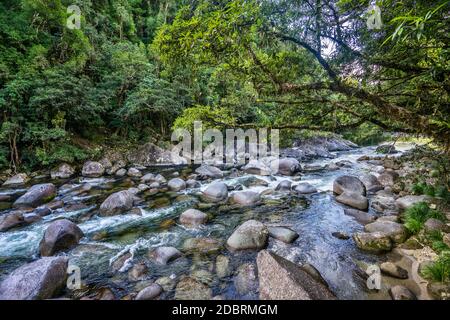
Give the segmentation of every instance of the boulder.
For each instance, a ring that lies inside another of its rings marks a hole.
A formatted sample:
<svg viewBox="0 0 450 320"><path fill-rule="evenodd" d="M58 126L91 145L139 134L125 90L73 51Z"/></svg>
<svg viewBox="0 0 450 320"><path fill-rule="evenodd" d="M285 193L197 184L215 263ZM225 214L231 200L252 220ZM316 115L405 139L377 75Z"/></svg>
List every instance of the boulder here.
<svg viewBox="0 0 450 320"><path fill-rule="evenodd" d="M0 232L4 232L9 230L10 229L23 225L26 223L23 212L19 211L15 211L10 213L4 214L0 216Z"/></svg>
<svg viewBox="0 0 450 320"><path fill-rule="evenodd" d="M215 167L209 165L203 164L195 170L195 171L199 176L200 179L205 178L209 178L216 179L223 178L223 172L219 169Z"/></svg>
<svg viewBox="0 0 450 320"><path fill-rule="evenodd" d="M269 236L273 238L277 239L286 243L291 243L296 240L299 236L296 232L288 228L282 227L268 227Z"/></svg>
<svg viewBox="0 0 450 320"><path fill-rule="evenodd" d="M397 199L396 202L397 205L400 210L405 210L421 202L428 202L430 199L430 197L425 195L419 195L417 196L413 195L409 195Z"/></svg>
<svg viewBox="0 0 450 320"><path fill-rule="evenodd" d="M271 168L270 168L261 161L259 160L250 160L249 163L242 168L243 171L249 174L254 174L264 176L268 176L272 174Z"/></svg>
<svg viewBox="0 0 450 320"><path fill-rule="evenodd" d="M105 216L111 216L120 214L127 211L131 210L133 206L134 196L132 193L127 190L123 190L125 191L120 191L112 194L101 204L100 209L100 215Z"/></svg>
<svg viewBox="0 0 450 320"><path fill-rule="evenodd" d="M203 191L202 197L205 201L210 202L221 202L226 200L228 196L228 188L226 184L222 182L215 182L211 184Z"/></svg>
<svg viewBox="0 0 450 320"><path fill-rule="evenodd" d="M75 169L70 165L66 163L64 163L50 171L51 179L67 179L71 177L75 174Z"/></svg>
<svg viewBox="0 0 450 320"><path fill-rule="evenodd" d="M20 197L14 202L13 206L17 208L26 207L32 207L34 208L51 201L56 195L56 187L51 183L41 184L33 185L25 194Z"/></svg>
<svg viewBox="0 0 450 320"><path fill-rule="evenodd" d="M175 179L171 179L168 183L168 186L170 190L176 192L181 191L186 189L186 185L185 181L180 178L173 178Z"/></svg>
<svg viewBox="0 0 450 320"><path fill-rule="evenodd" d="M345 191L345 192L336 197L336 201L347 205L360 210L367 210L368 208L368 202L367 198L355 192Z"/></svg>
<svg viewBox="0 0 450 320"><path fill-rule="evenodd" d="M153 250L149 253L149 257L155 262L158 264L162 265L166 265L170 262L182 256L182 253L177 249L173 247L159 247L154 250Z"/></svg>
<svg viewBox="0 0 450 320"><path fill-rule="evenodd" d="M142 177L142 175L141 171L136 168L132 167L127 170L127 174L129 177L138 178Z"/></svg>
<svg viewBox="0 0 450 320"><path fill-rule="evenodd" d="M378 180L382 186L393 186L396 182L399 177L399 175L396 171L390 170L385 170L378 178Z"/></svg>
<svg viewBox="0 0 450 320"><path fill-rule="evenodd" d="M365 196L366 194L366 189L363 183L356 177L352 176L345 175L340 177L339 177L334 181L333 186L333 192L339 195L347 191L352 193L356 193L360 195Z"/></svg>
<svg viewBox="0 0 450 320"><path fill-rule="evenodd" d="M163 290L161 286L158 284L154 283L149 286L141 290L137 295L135 299L136 300L152 300L159 296L162 292Z"/></svg>
<svg viewBox="0 0 450 320"><path fill-rule="evenodd" d="M294 186L294 189L297 193L302 194L307 194L316 193L317 191L317 189L315 187L308 183L299 183L298 185Z"/></svg>
<svg viewBox="0 0 450 320"><path fill-rule="evenodd" d="M336 299L333 293L329 290L327 286L314 278L307 272L299 266L288 260L266 250L263 250L258 253L257 260L257 265L259 280L259 298L262 300L332 300Z"/></svg>
<svg viewBox="0 0 450 320"><path fill-rule="evenodd" d="M362 184L363 183L365 186L367 191L370 192L376 192L383 189L384 188L378 180L376 176L372 174L367 174L361 177Z"/></svg>
<svg viewBox="0 0 450 320"><path fill-rule="evenodd" d="M393 242L398 244L402 243L406 240L408 236L408 232L404 225L395 222L389 221L376 221L365 225L364 230L367 232L380 232L390 237Z"/></svg>
<svg viewBox="0 0 450 320"><path fill-rule="evenodd" d="M275 160L270 163L270 170L276 174L279 174L289 176L291 176L295 174L300 171L301 171L301 166L298 160L293 158L282 158L284 159L279 159Z"/></svg>
<svg viewBox="0 0 450 320"><path fill-rule="evenodd" d="M233 203L244 206L251 206L257 204L260 200L261 198L259 193L251 191L243 191L239 192L233 193L231 199Z"/></svg>
<svg viewBox="0 0 450 320"><path fill-rule="evenodd" d="M208 219L208 215L207 214L195 209L188 209L181 214L179 219L181 224L186 225L193 226L197 226L206 223Z"/></svg>
<svg viewBox="0 0 450 320"><path fill-rule="evenodd" d="M354 209L344 209L344 214L350 216L354 217L357 222L364 225L375 221L376 219L374 216L366 212Z"/></svg>
<svg viewBox="0 0 450 320"><path fill-rule="evenodd" d="M67 250L72 248L78 244L80 240L84 235L80 228L74 223L66 219L61 219L53 222L48 226L40 243L39 249L41 256L51 256L58 252Z"/></svg>
<svg viewBox="0 0 450 320"><path fill-rule="evenodd" d="M177 285L175 291L175 300L210 300L212 297L212 290L201 282L194 279L190 277L184 277Z"/></svg>
<svg viewBox="0 0 450 320"><path fill-rule="evenodd" d="M36 261L24 265L15 270L7 276L0 284L0 300L37 300L54 298L66 285L68 261L67 257L45 257Z"/></svg>
<svg viewBox="0 0 450 320"><path fill-rule="evenodd" d="M156 183L157 181L159 184L163 184L167 183L167 181L165 177L160 174L157 174L154 179Z"/></svg>
<svg viewBox="0 0 450 320"><path fill-rule="evenodd" d="M2 186L6 187L8 186L23 185L27 183L30 180L26 173L19 173L7 179L2 185Z"/></svg>
<svg viewBox="0 0 450 320"><path fill-rule="evenodd" d="M408 271L395 264L391 262L385 262L380 265L381 272L389 276L400 279L407 279L408 277Z"/></svg>
<svg viewBox="0 0 450 320"><path fill-rule="evenodd" d="M432 232L436 231L445 232L449 229L447 225L440 220L433 218L429 218L424 224L424 228L426 232Z"/></svg>
<svg viewBox="0 0 450 320"><path fill-rule="evenodd" d="M82 170L82 175L83 177L96 178L101 177L105 172L105 168L98 162L90 161L88 161L84 163Z"/></svg>
<svg viewBox="0 0 450 320"><path fill-rule="evenodd" d="M395 285L397 286L392 287L389 289L389 293L393 301L394 300L417 300L417 298L413 292L407 288L403 286L399 285Z"/></svg>
<svg viewBox="0 0 450 320"><path fill-rule="evenodd" d="M118 178L119 177L123 177L127 174L127 170L123 168L119 169L115 172L115 174Z"/></svg>
<svg viewBox="0 0 450 320"><path fill-rule="evenodd" d="M384 191L380 191L372 198L371 202L371 206L375 211L379 213L392 214L398 214L399 210L396 202L394 197L388 193Z"/></svg>
<svg viewBox="0 0 450 320"><path fill-rule="evenodd" d="M155 181L155 175L152 173L149 173L145 174L145 175L141 177L141 181L142 183L146 183Z"/></svg>
<svg viewBox="0 0 450 320"><path fill-rule="evenodd" d="M278 191L289 191L291 190L292 182L288 180L283 180L276 186L275 190Z"/></svg>
<svg viewBox="0 0 450 320"><path fill-rule="evenodd" d="M392 249L392 242L391 238L387 235L381 232L373 232L369 233L363 232L358 232L353 235L353 238L358 248L369 252L378 253L389 251Z"/></svg>
<svg viewBox="0 0 450 320"><path fill-rule="evenodd" d="M266 245L268 237L268 231L265 225L255 220L249 220L240 225L227 240L227 244L230 249L235 250L256 249L256 250L264 248Z"/></svg>

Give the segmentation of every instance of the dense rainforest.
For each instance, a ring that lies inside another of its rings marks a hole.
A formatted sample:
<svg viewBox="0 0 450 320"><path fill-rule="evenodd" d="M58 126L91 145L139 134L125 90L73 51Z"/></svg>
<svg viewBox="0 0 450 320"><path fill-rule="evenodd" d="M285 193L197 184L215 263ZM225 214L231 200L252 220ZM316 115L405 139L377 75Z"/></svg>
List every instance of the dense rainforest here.
<svg viewBox="0 0 450 320"><path fill-rule="evenodd" d="M108 0L4 0L0 4L0 107L2 115L0 137L0 167L16 170L21 167L33 168L52 165L62 161L77 162L97 155L103 146L135 144L144 141L168 141L173 127L191 127L193 120L201 120L210 127L260 127L281 128L284 139L292 138L301 130L355 134L359 136L392 132L427 136L448 150L450 143L450 31L450 1L377 0L382 25L371 29L368 21L375 13L369 1L357 0ZM67 20L73 14L66 9L72 5L79 6L81 14L80 29L67 28Z"/></svg>

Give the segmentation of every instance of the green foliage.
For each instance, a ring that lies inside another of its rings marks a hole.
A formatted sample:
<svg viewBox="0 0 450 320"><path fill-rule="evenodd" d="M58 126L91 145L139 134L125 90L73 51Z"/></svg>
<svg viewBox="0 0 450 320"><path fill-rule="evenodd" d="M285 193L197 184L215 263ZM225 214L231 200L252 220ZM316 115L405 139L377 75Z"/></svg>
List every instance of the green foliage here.
<svg viewBox="0 0 450 320"><path fill-rule="evenodd" d="M431 248L432 246L433 250L439 253L450 250L450 249L443 241L443 236L442 232L438 231L431 231L426 235L428 244L429 243L431 243Z"/></svg>
<svg viewBox="0 0 450 320"><path fill-rule="evenodd" d="M441 282L445 282L450 280L450 251L443 251L440 255L437 261L432 264L433 265L428 266L424 269L423 274L426 278Z"/></svg>
<svg viewBox="0 0 450 320"><path fill-rule="evenodd" d="M407 229L413 234L417 234L422 228L427 219L432 218L444 221L446 220L445 214L440 211L436 210L430 209L427 203L421 202L406 210L403 216L404 224Z"/></svg>
<svg viewBox="0 0 450 320"><path fill-rule="evenodd" d="M199 105L194 107L185 109L180 117L176 119L173 125L173 129L186 129L193 132L194 126L195 121L202 121L203 130L211 128L216 128L223 129L227 127L232 127L236 122L235 118L231 114L229 109L225 108L213 108L210 106L201 106Z"/></svg>

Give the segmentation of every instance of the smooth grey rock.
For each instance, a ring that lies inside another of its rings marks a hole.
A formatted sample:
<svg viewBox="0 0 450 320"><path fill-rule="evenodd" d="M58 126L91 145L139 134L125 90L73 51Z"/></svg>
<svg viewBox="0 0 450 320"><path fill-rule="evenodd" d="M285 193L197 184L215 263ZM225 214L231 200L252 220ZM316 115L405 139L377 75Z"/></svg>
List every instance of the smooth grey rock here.
<svg viewBox="0 0 450 320"><path fill-rule="evenodd" d="M161 286L158 284L154 283L140 291L137 295L135 299L136 300L152 300L159 296L162 292L163 290Z"/></svg>
<svg viewBox="0 0 450 320"><path fill-rule="evenodd" d="M120 191L112 194L101 204L100 209L100 215L104 216L108 216L117 215L132 209L133 206L134 196L129 190L123 190L125 191Z"/></svg>
<svg viewBox="0 0 450 320"><path fill-rule="evenodd" d="M138 178L143 176L142 175L141 171L136 168L133 167L128 169L127 174L130 177Z"/></svg>
<svg viewBox="0 0 450 320"><path fill-rule="evenodd" d="M349 191L345 191L345 192L336 197L336 201L347 205L360 210L367 210L368 208L368 199L358 193L351 192Z"/></svg>
<svg viewBox="0 0 450 320"><path fill-rule="evenodd" d="M307 194L316 193L317 191L317 189L315 187L308 183L301 183L297 185L294 188L295 191L300 194Z"/></svg>
<svg viewBox="0 0 450 320"><path fill-rule="evenodd" d="M9 213L1 215L0 218L0 232L4 232L16 227L24 225L26 223L23 212L21 211L14 211Z"/></svg>
<svg viewBox="0 0 450 320"><path fill-rule="evenodd" d="M362 181L365 186L367 191L372 192L376 192L383 189L383 187L375 175L371 174L367 174L363 176L362 176L360 180Z"/></svg>
<svg viewBox="0 0 450 320"><path fill-rule="evenodd" d="M102 176L105 172L105 168L98 162L91 161L87 161L83 166L82 171L82 176L92 178L97 178Z"/></svg>
<svg viewBox="0 0 450 320"><path fill-rule="evenodd" d="M202 197L205 201L210 202L220 202L226 200L228 196L228 188L226 184L222 182L215 182L211 184L203 191Z"/></svg>
<svg viewBox="0 0 450 320"><path fill-rule="evenodd" d="M78 244L80 240L84 235L80 228L74 223L69 220L65 219L61 219L53 222L48 226L40 243L39 249L41 256L51 256L58 252L67 250L72 248Z"/></svg>
<svg viewBox="0 0 450 320"><path fill-rule="evenodd" d="M289 191L291 190L292 182L288 180L283 180L277 185L275 190L278 191Z"/></svg>
<svg viewBox="0 0 450 320"><path fill-rule="evenodd" d="M216 179L223 178L223 172L219 169L213 166L203 164L194 171L202 178L209 178Z"/></svg>
<svg viewBox="0 0 450 320"><path fill-rule="evenodd" d="M51 174L51 179L65 179L69 178L75 174L75 170L73 167L66 163L63 163L56 168L52 170L51 171L50 176Z"/></svg>
<svg viewBox="0 0 450 320"><path fill-rule="evenodd" d="M396 200L397 205L401 210L405 210L421 202L428 202L430 199L430 197L425 195L421 195L417 196L413 195L409 195L407 196L401 197Z"/></svg>
<svg viewBox="0 0 450 320"><path fill-rule="evenodd" d="M2 185L2 186L6 187L8 186L23 185L27 183L30 179L25 173L19 173L7 179Z"/></svg>
<svg viewBox="0 0 450 320"><path fill-rule="evenodd" d="M34 208L51 201L56 195L56 187L51 183L41 184L33 185L25 194L20 197L14 202L13 207L17 208L26 207L32 207Z"/></svg>
<svg viewBox="0 0 450 320"><path fill-rule="evenodd" d="M270 170L276 174L279 174L289 176L291 176L295 174L300 171L301 171L301 166L298 160L293 158L285 158L281 159L275 160L270 163Z"/></svg>
<svg viewBox="0 0 450 320"><path fill-rule="evenodd" d="M398 244L403 242L407 239L408 233L407 229L401 224L395 222L387 221L381 221L377 220L378 221L365 225L364 230L367 232L381 232L391 238L393 242Z"/></svg>
<svg viewBox="0 0 450 320"><path fill-rule="evenodd" d="M182 256L182 253L177 249L173 247L169 247L163 246L165 247L159 247L149 253L149 257L154 261L159 264L163 265L167 265L170 262Z"/></svg>
<svg viewBox="0 0 450 320"><path fill-rule="evenodd" d="M364 225L375 221L376 219L374 216L366 212L360 210L352 209L344 209L345 216L346 215L354 217L357 222Z"/></svg>
<svg viewBox="0 0 450 320"><path fill-rule="evenodd" d="M176 192L181 191L186 189L186 185L185 181L180 178L173 178L175 179L171 179L168 183L168 186L171 191L175 191Z"/></svg>
<svg viewBox="0 0 450 320"><path fill-rule="evenodd" d="M362 196L366 196L366 189L363 183L356 177L352 176L345 175L339 177L334 181L333 186L333 192L339 195L347 191L352 193L356 193Z"/></svg>
<svg viewBox="0 0 450 320"><path fill-rule="evenodd" d="M233 203L235 203L244 206L249 206L254 205L259 202L261 198L259 193L251 191L243 191L239 192L233 193L231 198Z"/></svg>
<svg viewBox="0 0 450 320"><path fill-rule="evenodd" d="M424 227L425 231L429 232L438 231L444 232L448 231L449 227L446 224L439 220L434 218L430 218L424 223Z"/></svg>
<svg viewBox="0 0 450 320"><path fill-rule="evenodd" d="M268 227L269 236L273 238L277 239L286 243L291 243L296 240L299 236L296 232L290 229L283 227Z"/></svg>
<svg viewBox="0 0 450 320"><path fill-rule="evenodd" d="M336 299L333 293L329 290L327 286L314 278L307 272L299 266L277 255L266 250L263 250L258 253L257 260L257 265L259 281L259 298L262 300L332 300Z"/></svg>
<svg viewBox="0 0 450 320"><path fill-rule="evenodd" d="M407 279L408 277L408 271L395 264L391 262L385 262L380 265L381 272L389 276L400 279Z"/></svg>
<svg viewBox="0 0 450 320"><path fill-rule="evenodd" d="M206 223L208 220L208 216L207 214L195 209L189 209L185 211L180 215L180 223L184 225L195 226L197 226Z"/></svg>
<svg viewBox="0 0 450 320"><path fill-rule="evenodd" d="M248 220L238 227L228 239L226 244L233 250L257 249L256 250L264 248L267 242L268 236L268 231L266 226L260 222L253 220Z"/></svg>
<svg viewBox="0 0 450 320"><path fill-rule="evenodd" d="M67 257L45 257L31 263L26 264L13 271L0 283L0 300L37 300L54 298L66 284L68 261Z"/></svg>

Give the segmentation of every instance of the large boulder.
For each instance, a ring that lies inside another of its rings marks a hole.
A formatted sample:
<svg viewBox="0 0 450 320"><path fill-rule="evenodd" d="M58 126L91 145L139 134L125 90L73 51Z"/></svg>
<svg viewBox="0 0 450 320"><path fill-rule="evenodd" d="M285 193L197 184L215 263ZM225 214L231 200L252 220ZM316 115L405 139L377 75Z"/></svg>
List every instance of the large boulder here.
<svg viewBox="0 0 450 320"><path fill-rule="evenodd" d="M249 174L255 174L257 175L268 176L272 174L272 170L266 164L259 160L250 160L249 163L242 168L243 171Z"/></svg>
<svg viewBox="0 0 450 320"><path fill-rule="evenodd" d="M363 183L365 186L367 191L370 192L376 192L383 189L383 187L375 175L371 174L367 174L361 177L362 184Z"/></svg>
<svg viewBox="0 0 450 320"><path fill-rule="evenodd" d="M228 196L228 188L226 184L222 182L215 182L211 184L203 191L202 196L203 199L208 202L221 202L226 200Z"/></svg>
<svg viewBox="0 0 450 320"><path fill-rule="evenodd" d="M186 184L184 180L180 178L173 178L175 179L171 179L168 183L168 186L171 191L175 191L176 192L181 191L186 189Z"/></svg>
<svg viewBox="0 0 450 320"><path fill-rule="evenodd" d="M101 163L92 161L88 161L84 163L82 170L82 175L83 177L96 178L100 177L105 173L105 169Z"/></svg>
<svg viewBox="0 0 450 320"><path fill-rule="evenodd" d="M37 300L54 298L63 288L66 284L68 261L67 257L45 257L31 263L26 264L15 270L4 279L0 284L0 300Z"/></svg>
<svg viewBox="0 0 450 320"><path fill-rule="evenodd" d="M244 206L249 206L254 205L259 202L261 198L259 193L251 191L243 191L241 192L237 192L233 194L231 198L233 203L238 204Z"/></svg>
<svg viewBox="0 0 450 320"><path fill-rule="evenodd" d="M120 191L112 194L101 204L100 209L100 215L105 216L110 216L117 215L132 209L134 200L134 195L127 190L123 190L125 191Z"/></svg>
<svg viewBox="0 0 450 320"><path fill-rule="evenodd" d="M377 192L377 194L372 198L371 203L371 207L376 211L380 213L391 214L398 214L399 209L395 200L394 196L382 190L383 191Z"/></svg>
<svg viewBox="0 0 450 320"><path fill-rule="evenodd" d="M408 209L416 204L420 203L421 202L428 202L430 199L430 197L425 195L409 195L397 199L396 202L397 205L400 210L404 210Z"/></svg>
<svg viewBox="0 0 450 320"><path fill-rule="evenodd" d="M381 263L380 268L382 273L395 278L402 279L407 279L408 277L408 271L404 269L392 262L387 261L389 262L385 262Z"/></svg>
<svg viewBox="0 0 450 320"><path fill-rule="evenodd" d="M295 174L300 171L301 171L301 166L298 160L293 158L284 158L282 159L278 159L271 162L270 165L271 170L276 174L280 174L288 176L291 176Z"/></svg>
<svg viewBox="0 0 450 320"><path fill-rule="evenodd" d="M132 167L127 170L127 176L134 178L138 178L142 177L142 174L140 170L136 168Z"/></svg>
<svg viewBox="0 0 450 320"><path fill-rule="evenodd" d="M73 176L75 172L75 169L70 165L66 163L64 163L60 165L52 170L51 170L50 174L52 179L67 179Z"/></svg>
<svg viewBox="0 0 450 320"><path fill-rule="evenodd" d="M275 190L278 191L290 191L292 186L292 182L288 180L283 180L276 186Z"/></svg>
<svg viewBox="0 0 450 320"><path fill-rule="evenodd" d="M380 232L373 232L369 233L363 232L358 232L353 235L353 238L358 248L369 252L378 253L389 251L392 249L392 241L390 237L384 233Z"/></svg>
<svg viewBox="0 0 450 320"><path fill-rule="evenodd" d="M344 214L350 216L354 217L357 222L364 225L375 221L376 219L374 216L366 212L354 209L344 209Z"/></svg>
<svg viewBox="0 0 450 320"><path fill-rule="evenodd" d="M268 230L266 226L260 222L253 220L249 220L240 225L227 240L227 244L230 249L235 250L239 250L254 249L256 250L264 248L266 245L268 237Z"/></svg>
<svg viewBox="0 0 450 320"><path fill-rule="evenodd" d="M184 225L195 226L197 226L206 223L208 219L208 215L207 214L195 209L189 209L185 211L180 215L180 223Z"/></svg>
<svg viewBox="0 0 450 320"><path fill-rule="evenodd" d="M24 207L28 208L30 207L34 208L51 201L56 195L56 187L51 183L46 183L44 184L38 184L33 186L23 195L14 202L13 206L17 208Z"/></svg>
<svg viewBox="0 0 450 320"><path fill-rule="evenodd" d="M395 171L391 170L387 170L379 176L378 179L381 185L385 186L393 186L396 182L399 177L399 174Z"/></svg>
<svg viewBox="0 0 450 320"><path fill-rule="evenodd" d="M259 298L262 300L332 300L336 299L333 293L329 290L327 286L317 280L299 266L292 262L266 250L263 250L258 253L257 260L257 264L259 279Z"/></svg>
<svg viewBox="0 0 450 320"><path fill-rule="evenodd" d="M203 164L194 171L199 175L200 178L209 178L216 179L223 178L223 172L219 169L215 167L209 165Z"/></svg>
<svg viewBox="0 0 450 320"><path fill-rule="evenodd" d="M352 176L345 175L339 177L334 181L333 186L333 192L339 195L345 192L346 191L359 194L363 196L367 195L366 194L366 189L363 183L356 177Z"/></svg>
<svg viewBox="0 0 450 320"><path fill-rule="evenodd" d="M0 232L4 232L8 230L22 225L26 223L23 212L19 211L15 211L10 213L1 215L0 218Z"/></svg>
<svg viewBox="0 0 450 320"><path fill-rule="evenodd" d="M313 186L311 184L304 182L306 183L300 183L294 187L294 189L297 193L302 194L307 194L316 193L317 191L317 189Z"/></svg>
<svg viewBox="0 0 450 320"><path fill-rule="evenodd" d="M345 192L336 197L336 201L347 205L360 210L367 210L368 208L368 199L360 194L355 192L345 191Z"/></svg>
<svg viewBox="0 0 450 320"><path fill-rule="evenodd" d="M365 225L364 230L367 232L380 232L390 237L393 242L399 244L397 243L402 243L406 240L408 236L408 232L406 228L402 224L390 221L378 221Z"/></svg>
<svg viewBox="0 0 450 320"><path fill-rule="evenodd" d="M48 226L40 243L39 248L41 256L51 256L58 252L67 250L72 248L78 244L80 240L84 235L80 228L74 223L66 219L61 219L53 222Z"/></svg>
<svg viewBox="0 0 450 320"><path fill-rule="evenodd" d="M165 150L154 144L150 142L140 146L134 150L131 150L126 156L129 163L141 165L147 167L157 164L163 164L168 165L177 164L175 165L187 164L188 160L175 153L170 150Z"/></svg>
<svg viewBox="0 0 450 320"><path fill-rule="evenodd" d="M29 177L24 173L19 173L9 178L4 182L2 186L7 187L5 186L10 186L21 185L25 184L29 181Z"/></svg>

